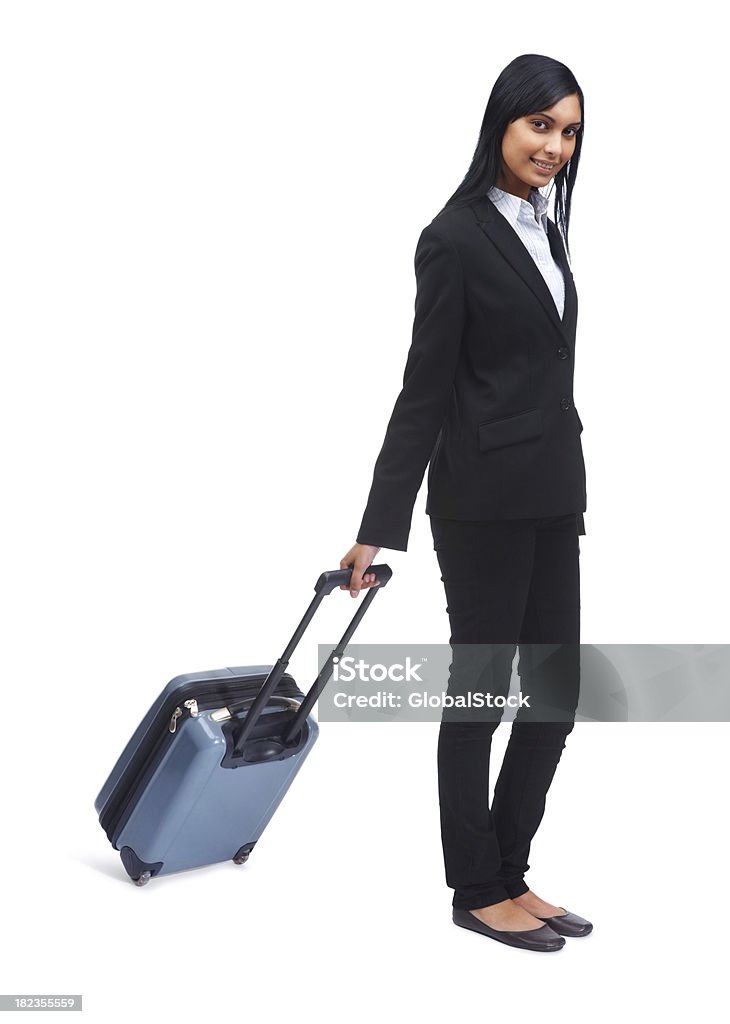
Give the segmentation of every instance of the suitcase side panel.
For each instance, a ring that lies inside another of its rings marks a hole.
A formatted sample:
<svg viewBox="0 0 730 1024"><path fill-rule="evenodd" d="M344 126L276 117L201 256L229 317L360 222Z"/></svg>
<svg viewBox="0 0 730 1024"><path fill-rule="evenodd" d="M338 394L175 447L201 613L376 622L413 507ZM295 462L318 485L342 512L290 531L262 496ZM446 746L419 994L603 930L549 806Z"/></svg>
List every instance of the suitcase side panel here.
<svg viewBox="0 0 730 1024"><path fill-rule="evenodd" d="M137 800L116 842L117 850L129 846L141 861L150 864L163 863L157 874L171 873L232 859L240 848L259 839L292 782L318 735L318 726L311 714L307 720L308 737L301 749L285 760L248 764L231 770L219 767L227 745L219 723L211 720L209 711L187 720Z"/></svg>

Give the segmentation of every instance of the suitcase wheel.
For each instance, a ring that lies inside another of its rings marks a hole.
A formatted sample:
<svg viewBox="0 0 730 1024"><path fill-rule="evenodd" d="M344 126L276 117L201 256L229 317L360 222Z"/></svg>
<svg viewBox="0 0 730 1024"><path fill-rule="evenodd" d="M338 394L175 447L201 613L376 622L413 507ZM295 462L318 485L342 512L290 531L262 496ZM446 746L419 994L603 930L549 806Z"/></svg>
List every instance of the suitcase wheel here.
<svg viewBox="0 0 730 1024"><path fill-rule="evenodd" d="M239 865L245 863L248 859L255 845L255 841L246 844L239 849L232 859L234 863Z"/></svg>
<svg viewBox="0 0 730 1024"><path fill-rule="evenodd" d="M146 862L139 858L132 848L128 846L124 846L120 851L121 859L124 867L132 881L137 885L144 885L156 874L163 868L163 862L150 863Z"/></svg>

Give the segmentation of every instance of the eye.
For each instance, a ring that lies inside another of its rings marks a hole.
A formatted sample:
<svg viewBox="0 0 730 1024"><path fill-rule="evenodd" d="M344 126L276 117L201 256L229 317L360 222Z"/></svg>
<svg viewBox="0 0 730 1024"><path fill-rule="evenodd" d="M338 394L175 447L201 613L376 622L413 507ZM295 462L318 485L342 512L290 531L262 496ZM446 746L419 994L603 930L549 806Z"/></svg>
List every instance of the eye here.
<svg viewBox="0 0 730 1024"><path fill-rule="evenodd" d="M531 124L537 126L539 125L546 126L546 121L538 119L532 121ZM567 137L571 138L575 137L577 133L577 129L572 128L568 128L564 131L573 133Z"/></svg>

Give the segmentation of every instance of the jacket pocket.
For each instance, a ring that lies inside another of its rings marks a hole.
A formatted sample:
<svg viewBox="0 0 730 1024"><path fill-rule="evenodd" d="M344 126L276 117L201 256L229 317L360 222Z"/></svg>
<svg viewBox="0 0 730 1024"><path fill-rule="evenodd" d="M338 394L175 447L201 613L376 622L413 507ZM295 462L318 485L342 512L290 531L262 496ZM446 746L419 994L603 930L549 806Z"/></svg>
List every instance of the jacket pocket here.
<svg viewBox="0 0 730 1024"><path fill-rule="evenodd" d="M485 451L503 447L542 436L543 432L541 409L532 409L523 412L483 423L478 425L479 447L481 451Z"/></svg>

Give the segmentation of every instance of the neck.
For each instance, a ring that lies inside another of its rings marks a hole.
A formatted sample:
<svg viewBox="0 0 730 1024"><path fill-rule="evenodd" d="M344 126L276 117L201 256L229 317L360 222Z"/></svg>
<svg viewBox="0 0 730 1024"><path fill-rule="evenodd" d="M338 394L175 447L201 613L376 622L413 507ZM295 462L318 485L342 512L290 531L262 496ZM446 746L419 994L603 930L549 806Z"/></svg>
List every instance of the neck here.
<svg viewBox="0 0 730 1024"><path fill-rule="evenodd" d="M524 200L528 200L533 187L517 178L514 174L510 173L506 175L502 169L497 176L495 183L497 187Z"/></svg>

